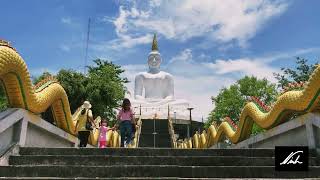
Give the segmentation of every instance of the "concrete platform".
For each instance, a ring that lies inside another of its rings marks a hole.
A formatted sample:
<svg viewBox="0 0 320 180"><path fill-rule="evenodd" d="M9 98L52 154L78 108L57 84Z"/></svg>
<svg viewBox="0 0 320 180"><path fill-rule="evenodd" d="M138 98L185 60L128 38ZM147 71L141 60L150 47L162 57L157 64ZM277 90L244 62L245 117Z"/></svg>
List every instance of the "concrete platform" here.
<svg viewBox="0 0 320 180"><path fill-rule="evenodd" d="M17 153L17 147L74 147L78 144L78 138L70 134L50 123L40 118L41 117L23 109L10 108L5 111L0 113L0 165L6 165L8 162L8 156Z"/></svg>

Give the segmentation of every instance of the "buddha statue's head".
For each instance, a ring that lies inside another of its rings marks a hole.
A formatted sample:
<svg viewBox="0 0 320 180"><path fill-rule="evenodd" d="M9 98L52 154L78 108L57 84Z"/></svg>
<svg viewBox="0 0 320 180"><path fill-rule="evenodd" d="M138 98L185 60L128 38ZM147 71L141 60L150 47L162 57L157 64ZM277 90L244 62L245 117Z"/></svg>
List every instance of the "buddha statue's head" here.
<svg viewBox="0 0 320 180"><path fill-rule="evenodd" d="M159 71L161 62L162 61L161 56L158 50L158 47L156 35L155 33L154 36L152 46L152 50L149 54L148 59L149 70L152 72L154 72Z"/></svg>
<svg viewBox="0 0 320 180"><path fill-rule="evenodd" d="M154 52L153 50L150 54L149 52L148 60L148 64L150 69L158 69L160 68L161 60L161 56L159 52Z"/></svg>

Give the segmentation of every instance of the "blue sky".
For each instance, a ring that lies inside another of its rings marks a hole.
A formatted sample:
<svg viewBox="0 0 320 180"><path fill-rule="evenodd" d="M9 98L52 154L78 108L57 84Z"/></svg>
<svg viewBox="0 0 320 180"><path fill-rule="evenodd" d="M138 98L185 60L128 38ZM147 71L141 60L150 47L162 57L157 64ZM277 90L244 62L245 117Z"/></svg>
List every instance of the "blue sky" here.
<svg viewBox="0 0 320 180"><path fill-rule="evenodd" d="M216 95L221 88L229 85L245 75L254 75L275 82L272 73L279 72L281 67L293 67L296 56L308 58L312 64L319 59L320 49L319 33L320 29L320 1L312 0L307 1L299 0L173 0L152 0L148 1L136 0L94 0L90 1L78 0L52 0L48 1L34 0L27 1L9 0L1 0L0 10L1 14L0 37L9 41L19 52L26 62L32 75L36 76L45 71L56 72L62 68L71 68L83 71L84 63L86 34L88 18L92 19L88 55L90 60L100 58L111 60L117 64L122 65L126 71L124 75L132 80L137 72L147 70L146 62L149 51L153 33L158 33L159 48L163 59L162 69L173 74L175 78L175 89L176 97L190 100L194 105L199 116L205 116L213 108L209 96ZM132 91L133 84L129 83L128 88Z"/></svg>

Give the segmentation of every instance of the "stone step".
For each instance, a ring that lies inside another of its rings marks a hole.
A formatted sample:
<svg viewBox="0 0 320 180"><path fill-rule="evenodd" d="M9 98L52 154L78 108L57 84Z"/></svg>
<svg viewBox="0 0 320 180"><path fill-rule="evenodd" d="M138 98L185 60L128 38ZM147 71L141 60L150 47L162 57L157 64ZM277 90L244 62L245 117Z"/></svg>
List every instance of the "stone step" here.
<svg viewBox="0 0 320 180"><path fill-rule="evenodd" d="M218 180L222 179L233 180L243 180L243 178L188 178L170 177L117 177L105 178L99 177L99 179L106 180L118 180L123 179L128 180L126 179L135 180L146 180L144 179L153 180L163 179L168 180L200 180L198 179L205 180ZM89 180L94 179L96 180L97 178L82 177L66 178L58 177L60 178L54 177L0 177L0 179L6 179L4 180L11 179L24 179L31 180L29 179L46 180L50 179L73 180L83 180L81 179ZM270 178L253 178L255 179L249 178L251 179L245 178L248 180L270 180ZM279 180L289 180L293 178L291 178L276 178ZM303 180L315 180L315 178L303 178Z"/></svg>
<svg viewBox="0 0 320 180"><path fill-rule="evenodd" d="M165 135L169 135L169 132L167 131L161 130L163 131L155 131L157 134ZM149 132L141 132L141 134L146 135L153 135L154 132L153 130Z"/></svg>
<svg viewBox="0 0 320 180"><path fill-rule="evenodd" d="M168 133L166 134L156 134L155 137L151 134L141 134L140 137L139 143L139 147L167 147L167 148L171 147L170 137ZM155 143L154 145L154 141L155 139Z"/></svg>
<svg viewBox="0 0 320 180"><path fill-rule="evenodd" d="M156 130L155 132L159 134L169 134L169 130L168 129L164 129L162 130ZM141 134L150 134L154 133L153 129L149 130L141 131Z"/></svg>
<svg viewBox="0 0 320 180"><path fill-rule="evenodd" d="M25 147L20 147L20 155L97 155L130 156L236 156L259 157L274 157L274 149L182 149L160 148L108 148L104 149L92 148L47 148ZM312 148L309 152L309 157L316 157L316 151Z"/></svg>
<svg viewBox="0 0 320 180"><path fill-rule="evenodd" d="M139 147L156 147L167 148L171 147L170 137L168 127L168 120L157 120L143 119L142 122L141 132L139 142ZM154 137L153 133L155 132L157 133Z"/></svg>
<svg viewBox="0 0 320 180"><path fill-rule="evenodd" d="M123 180L121 179L128 180L126 179L135 180L146 180L144 179L153 180L163 179L168 180L200 180L198 179L205 180L218 180L222 179L233 180L243 180L243 178L188 178L170 177L117 177L105 178L99 177L99 179L106 180ZM0 177L0 179L6 179L4 180L13 179L15 180L18 179L20 180L23 179L31 180L29 179L46 180L50 179L69 180L83 180L81 179L89 180L93 179L95 180L98 178L82 177L67 178L57 177L59 178L55 177ZM255 178L253 179L255 180L271 180L268 178ZM302 178L305 180L315 180L315 178ZM280 178L282 179L277 179L280 180L290 180L287 178ZM252 180L254 180L252 179L250 178Z"/></svg>
<svg viewBox="0 0 320 180"><path fill-rule="evenodd" d="M232 156L166 156L115 156L91 155L87 156L67 155L46 155L48 156L40 155L27 155L23 156L10 156L9 161L9 165L79 165L100 166L123 165L169 165L192 166L274 166L274 158L270 157L254 157ZM312 166L320 165L315 157L309 159L309 165Z"/></svg>
<svg viewBox="0 0 320 180"><path fill-rule="evenodd" d="M168 120L142 120L142 130L145 131L153 131L155 127L156 131L159 130L164 130L168 129Z"/></svg>
<svg viewBox="0 0 320 180"><path fill-rule="evenodd" d="M320 178L320 166L309 167L309 171L281 172L275 171L273 166L196 166L183 166L161 165L137 165L103 166L36 166L32 165L30 166L4 166L0 167L0 173L2 177L79 177L121 177L171 177L194 178L267 178Z"/></svg>
<svg viewBox="0 0 320 180"><path fill-rule="evenodd" d="M54 179L65 180L79 180L83 179L88 180L94 179L95 180L98 178L82 177L67 178L57 177L0 177L0 180L3 179L7 180L9 179L13 179L13 180L17 179L22 180L20 179L24 179L31 180L29 179L46 180ZM185 179L186 178L170 177L134 177L117 177L105 178L99 177L99 179L106 180L115 180L122 179L139 180L145 180L143 179L153 180L164 179L173 180L177 179L177 180L181 179ZM199 179L197 178L187 178L190 179ZM203 179L208 179L206 178L200 178ZM212 179L211 177L210 179Z"/></svg>

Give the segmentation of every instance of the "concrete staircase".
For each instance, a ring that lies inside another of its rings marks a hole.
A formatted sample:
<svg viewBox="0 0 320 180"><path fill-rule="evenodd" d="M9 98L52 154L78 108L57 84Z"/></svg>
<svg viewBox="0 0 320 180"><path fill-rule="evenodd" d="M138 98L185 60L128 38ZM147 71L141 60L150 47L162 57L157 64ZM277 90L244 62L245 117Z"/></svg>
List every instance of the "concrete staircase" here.
<svg viewBox="0 0 320 180"><path fill-rule="evenodd" d="M169 131L168 130L168 120L162 119L155 120L155 121L151 119L143 119L142 122L141 132L139 142L139 147L154 147L154 137L155 139L155 147L164 147L168 148L171 147ZM155 128L155 133L156 131L155 138L153 134L154 132L154 126Z"/></svg>
<svg viewBox="0 0 320 180"><path fill-rule="evenodd" d="M186 179L209 178L320 178L320 167L315 151L311 150L309 161L310 166L308 172L278 172L274 170L274 149L205 149L201 150L189 149L174 149L158 148L154 149L148 148L129 149L119 148L102 149L90 148L79 149L75 148L20 148L19 155L10 156L9 165L0 167L0 179L27 179L31 177L39 177L36 179L94 179L98 178L107 179L123 179L127 178L134 179Z"/></svg>

